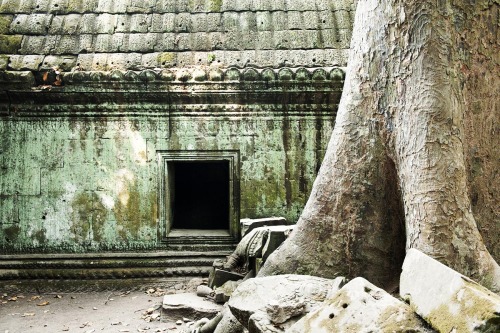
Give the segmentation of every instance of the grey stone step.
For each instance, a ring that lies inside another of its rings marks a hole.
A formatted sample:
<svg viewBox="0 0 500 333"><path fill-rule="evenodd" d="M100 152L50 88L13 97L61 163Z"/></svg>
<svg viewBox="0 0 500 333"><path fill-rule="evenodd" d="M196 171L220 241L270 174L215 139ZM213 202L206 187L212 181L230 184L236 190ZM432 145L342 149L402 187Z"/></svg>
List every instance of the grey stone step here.
<svg viewBox="0 0 500 333"><path fill-rule="evenodd" d="M232 237L228 236L169 236L165 239L167 244L172 243L176 243L189 241L193 242L202 243L207 243L211 244L216 243L228 244L232 244L234 243L234 239Z"/></svg>
<svg viewBox="0 0 500 333"><path fill-rule="evenodd" d="M76 253L45 253L13 254L4 254L0 255L0 261L33 259L36 260L54 260L65 259L69 260L78 259L90 259L94 260L103 259L128 258L158 258L162 257L171 258L180 258L202 256L213 256L224 255L226 252L209 252L211 253L196 251L184 251L180 252L172 251L150 251L146 252L98 252Z"/></svg>
<svg viewBox="0 0 500 333"><path fill-rule="evenodd" d="M211 265L214 260L225 256L223 255L216 255L208 256L203 256L183 257L177 258L173 257L167 258L134 258L128 259L120 258L111 260L109 259L80 259L68 260L64 259L54 260L34 260L30 259L22 260L13 260L0 262L0 269L25 269L29 268L60 269L76 269L83 268L87 269L112 268L124 268L133 267L137 268L158 267L172 268L175 267Z"/></svg>
<svg viewBox="0 0 500 333"><path fill-rule="evenodd" d="M187 251L192 251L221 252L227 252L231 253L236 247L232 244L195 244L197 243L191 244L184 244L180 243L178 244L174 244L168 245L168 249L174 251L182 252Z"/></svg>
<svg viewBox="0 0 500 333"><path fill-rule="evenodd" d="M145 278L179 277L196 276L208 276L211 266L205 265L201 266L193 266L171 267L167 268L161 267L147 267L115 268L54 269L39 268L35 269L26 268L20 269L4 269L0 270L0 280L28 280L32 279L63 280L83 280L106 279L122 279Z"/></svg>
<svg viewBox="0 0 500 333"><path fill-rule="evenodd" d="M225 251L232 252L237 247L235 241L232 237L228 236L195 236L192 235L188 236L168 236L165 241L167 249L174 251L193 251L202 252L206 253L216 251Z"/></svg>
<svg viewBox="0 0 500 333"><path fill-rule="evenodd" d="M231 248L224 251L210 251L205 248L204 252L192 251L174 251L139 253L52 254L12 255L0 255L0 280L31 279L71 279L76 280L99 279L155 278L166 277L199 276L207 275L215 259L223 259L231 253Z"/></svg>
<svg viewBox="0 0 500 333"><path fill-rule="evenodd" d="M35 268L39 267L54 268L101 268L124 267L156 267L161 266L168 267L201 265L213 262L213 260L229 255L230 251L213 251L199 252L185 251L179 252L171 251L159 254L147 253L131 255L130 254L112 255L95 254L92 256L82 255L12 255L0 256L0 269L11 268L21 268L25 267Z"/></svg>

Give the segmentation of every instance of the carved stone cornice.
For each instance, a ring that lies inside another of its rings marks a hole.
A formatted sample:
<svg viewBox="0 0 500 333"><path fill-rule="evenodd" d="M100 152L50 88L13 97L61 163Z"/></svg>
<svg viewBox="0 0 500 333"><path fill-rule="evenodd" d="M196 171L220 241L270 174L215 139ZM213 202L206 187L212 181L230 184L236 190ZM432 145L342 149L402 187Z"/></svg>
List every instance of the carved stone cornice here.
<svg viewBox="0 0 500 333"><path fill-rule="evenodd" d="M163 116L188 114L194 116L213 116L225 114L245 116L267 114L268 109L280 114L296 111L298 116L325 112L331 114L335 111L340 97L343 84L344 72L341 68L283 68L279 69L237 68L184 68L161 70L94 72L43 73L23 72L0 72L0 115L14 117L61 117L144 116Z"/></svg>

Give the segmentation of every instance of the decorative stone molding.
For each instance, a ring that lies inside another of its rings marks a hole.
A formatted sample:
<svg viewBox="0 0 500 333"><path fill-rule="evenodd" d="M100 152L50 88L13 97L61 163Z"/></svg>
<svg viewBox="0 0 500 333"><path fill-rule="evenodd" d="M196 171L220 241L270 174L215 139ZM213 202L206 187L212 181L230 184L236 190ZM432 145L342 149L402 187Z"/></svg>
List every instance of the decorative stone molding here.
<svg viewBox="0 0 500 333"><path fill-rule="evenodd" d="M168 117L172 115L180 116L188 111L190 116L218 116L225 115L244 116L250 112L253 117L271 112L282 114L286 111L288 116L296 115L300 116L328 114L335 112L342 90L344 75L343 69L338 67L316 68L241 68L193 67L158 70L126 71L60 72L0 71L0 116L23 117L63 117L138 116L142 115Z"/></svg>
<svg viewBox="0 0 500 333"><path fill-rule="evenodd" d="M95 71L86 72L82 71L69 72L61 74L64 84L74 84L86 82L136 82L216 82L247 81L251 82L258 81L264 81L268 82L277 81L281 82L294 81L343 81L345 74L343 68L338 67L316 68L283 68L279 69L269 68L241 68L231 67L226 69L206 67L195 67L191 68L175 68L159 70L127 71L116 70L107 72Z"/></svg>
<svg viewBox="0 0 500 333"><path fill-rule="evenodd" d="M108 71L83 71L63 72L59 73L64 86L90 82L102 84L116 82L134 82L139 83L162 82L239 82L245 81L250 82L281 82L298 81L302 82L315 81L328 81L343 82L345 75L344 69L340 67L312 68L283 68L279 69L269 68L241 68L232 67L225 69L214 67L194 67L190 68L178 68L136 71L129 70L125 71L118 70ZM0 83L6 91L9 87L24 88L30 87L36 89L36 82L35 77L49 71L36 72L32 71L0 71ZM47 90L49 87L37 87L41 90Z"/></svg>

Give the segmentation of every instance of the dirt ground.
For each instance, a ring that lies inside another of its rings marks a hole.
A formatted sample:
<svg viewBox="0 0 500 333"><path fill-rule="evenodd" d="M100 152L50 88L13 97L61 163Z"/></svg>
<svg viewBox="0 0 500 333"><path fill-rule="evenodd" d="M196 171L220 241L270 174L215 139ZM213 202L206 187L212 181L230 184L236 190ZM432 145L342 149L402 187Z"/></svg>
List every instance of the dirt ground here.
<svg viewBox="0 0 500 333"><path fill-rule="evenodd" d="M201 278L178 282L164 283L160 286L154 285L127 286L129 290L97 290L95 285L84 288L79 287L80 291L68 291L67 285L58 290L57 285L38 292L33 290L33 286L25 287L18 285L13 287L0 284L0 333L32 333L77 332L87 333L110 332L180 332L186 327L169 321L164 322L160 321L160 310L164 294L185 292L197 285Z"/></svg>

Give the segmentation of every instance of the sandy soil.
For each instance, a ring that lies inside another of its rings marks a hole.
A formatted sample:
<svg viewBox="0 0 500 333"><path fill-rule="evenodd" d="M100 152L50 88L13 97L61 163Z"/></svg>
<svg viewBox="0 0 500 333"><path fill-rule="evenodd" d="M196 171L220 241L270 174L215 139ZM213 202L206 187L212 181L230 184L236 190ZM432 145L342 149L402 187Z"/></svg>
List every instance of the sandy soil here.
<svg viewBox="0 0 500 333"><path fill-rule="evenodd" d="M125 291L59 292L55 291L38 293L34 292L23 293L18 290L14 293L10 290L6 292L0 288L0 333L39 333L72 332L92 333L105 332L181 332L185 326L178 325L174 322L160 322L160 311L163 298L162 294L166 292L184 292L187 284L177 284L172 290L150 288L145 290Z"/></svg>

